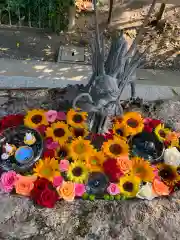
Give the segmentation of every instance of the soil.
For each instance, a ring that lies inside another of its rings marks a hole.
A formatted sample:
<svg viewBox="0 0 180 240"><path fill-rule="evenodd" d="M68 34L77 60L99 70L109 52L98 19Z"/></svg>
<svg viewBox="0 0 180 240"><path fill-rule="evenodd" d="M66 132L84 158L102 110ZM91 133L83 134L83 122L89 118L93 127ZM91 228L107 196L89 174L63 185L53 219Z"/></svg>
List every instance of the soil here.
<svg viewBox="0 0 180 240"><path fill-rule="evenodd" d="M58 50L60 45L78 45L85 46L87 50L87 59L90 64L91 58L90 47L92 36L94 29L93 13L79 13L76 20L76 25L73 31L69 32L63 32L58 34L30 29L23 29L19 30L12 28L0 28L0 57L4 58L27 59L32 59L46 61L56 61ZM146 27L146 31L139 46L140 52L146 48L149 49L146 60L145 65L146 68L162 68L176 70L180 70L180 5L167 4L166 10L161 21L158 26L154 26L155 13L158 11L160 4L157 4L151 19L149 20L153 22ZM107 28L108 8L107 4L104 4L99 7L99 16L100 30L105 29L105 41L106 49L108 49L110 42L110 38L113 32L124 28L124 34L130 46L137 33L138 28L142 23L142 21L146 14L150 4L142 4L142 1L137 1L132 5L123 9L120 4L121 0L116 0L112 17L112 23Z"/></svg>

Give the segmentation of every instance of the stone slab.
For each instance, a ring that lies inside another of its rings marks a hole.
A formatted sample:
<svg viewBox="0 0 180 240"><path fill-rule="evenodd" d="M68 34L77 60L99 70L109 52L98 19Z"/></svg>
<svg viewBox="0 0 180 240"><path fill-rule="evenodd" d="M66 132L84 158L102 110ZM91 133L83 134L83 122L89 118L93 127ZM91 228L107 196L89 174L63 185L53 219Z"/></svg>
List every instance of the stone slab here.
<svg viewBox="0 0 180 240"><path fill-rule="evenodd" d="M69 62L74 63L81 62L85 62L85 51L84 47L70 46L60 46L58 55L58 59L57 62Z"/></svg>

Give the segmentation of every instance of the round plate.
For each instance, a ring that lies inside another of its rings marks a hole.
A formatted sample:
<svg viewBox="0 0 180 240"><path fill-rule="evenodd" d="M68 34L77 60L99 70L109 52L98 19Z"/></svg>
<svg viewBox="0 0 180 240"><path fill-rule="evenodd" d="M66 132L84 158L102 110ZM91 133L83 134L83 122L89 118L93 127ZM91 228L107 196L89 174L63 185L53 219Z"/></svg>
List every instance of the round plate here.
<svg viewBox="0 0 180 240"><path fill-rule="evenodd" d="M33 129L23 126L19 126L15 128L9 128L5 130L2 134L2 139L3 137L5 138L4 142L0 142L0 167L5 171L14 170L17 172L23 172L31 170L31 169L35 163L39 160L42 154L43 150L43 140L40 134L40 133ZM31 133L35 136L36 140L34 144L30 146L34 152L34 156L32 160L27 162L23 164L18 163L15 158L15 155L14 155L10 157L6 160L1 159L1 156L3 152L3 146L6 142L7 143L15 145L17 149L22 146L25 146L24 141L24 137L26 133Z"/></svg>

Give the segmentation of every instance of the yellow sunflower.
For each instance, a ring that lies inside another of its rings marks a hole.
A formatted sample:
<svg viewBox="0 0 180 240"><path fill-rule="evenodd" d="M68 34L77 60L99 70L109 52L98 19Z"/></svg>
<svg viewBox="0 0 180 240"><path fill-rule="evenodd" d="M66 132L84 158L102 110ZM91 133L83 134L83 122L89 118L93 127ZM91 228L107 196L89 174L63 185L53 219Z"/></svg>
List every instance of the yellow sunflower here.
<svg viewBox="0 0 180 240"><path fill-rule="evenodd" d="M86 167L83 162L79 161L77 161L75 162L70 164L67 174L67 176L69 180L74 182L77 183L82 183L86 181L88 177L88 171Z"/></svg>
<svg viewBox="0 0 180 240"><path fill-rule="evenodd" d="M124 125L125 130L127 135L134 135L138 133L142 132L143 128L144 128L144 124L142 116L139 113L135 112L129 112L127 113L123 116L123 119L121 124Z"/></svg>
<svg viewBox="0 0 180 240"><path fill-rule="evenodd" d="M88 116L87 112L82 112L78 110L70 109L67 114L67 123L72 126L76 128L84 128L86 125L87 116Z"/></svg>
<svg viewBox="0 0 180 240"><path fill-rule="evenodd" d="M155 129L155 131L154 131L156 135L160 142L161 141L162 142L166 140L166 136L170 133L170 129L166 128L165 129L163 124L159 124Z"/></svg>
<svg viewBox="0 0 180 240"><path fill-rule="evenodd" d="M139 190L140 185L141 181L140 178L139 178L135 176L130 175L126 175L120 178L120 182L118 184L119 189L121 194L122 194L126 197L131 198L135 197Z"/></svg>
<svg viewBox="0 0 180 240"><path fill-rule="evenodd" d="M48 125L48 122L45 115L45 111L41 109L33 109L35 110L28 111L27 114L24 119L24 125L31 128L36 128L40 126L41 125Z"/></svg>
<svg viewBox="0 0 180 240"><path fill-rule="evenodd" d="M175 147L179 147L179 137L180 137L179 133L173 132L169 132L166 136L165 142L166 140L169 144L169 148Z"/></svg>
<svg viewBox="0 0 180 240"><path fill-rule="evenodd" d="M154 178L154 174L153 169L149 162L143 159L144 158L137 157L135 157L131 159L132 163L132 171L131 169L132 175L134 175L140 178L142 181L147 182L152 182Z"/></svg>
<svg viewBox="0 0 180 240"><path fill-rule="evenodd" d="M90 155L93 150L93 146L91 144L89 140L85 140L81 137L78 138L73 140L72 141L69 147L70 151L70 155L73 160L85 160L86 155Z"/></svg>
<svg viewBox="0 0 180 240"><path fill-rule="evenodd" d="M57 159L60 159L58 160L63 159L67 159L69 156L69 151L70 153L69 149L69 145L67 144L61 144L56 150L56 155L55 155Z"/></svg>
<svg viewBox="0 0 180 240"><path fill-rule="evenodd" d="M34 175L38 176L39 177L48 179L49 181L53 181L54 177L59 176L60 176L59 167L58 161L53 158L51 159L52 158L47 158L44 160L40 159L38 163L37 163L33 169L34 173Z"/></svg>
<svg viewBox="0 0 180 240"><path fill-rule="evenodd" d="M171 187L175 185L179 180L180 182L180 176L177 171L177 168L173 166L162 163L161 164L157 164L159 165L157 166L159 171L159 173L158 173L162 180L167 186Z"/></svg>
<svg viewBox="0 0 180 240"><path fill-rule="evenodd" d="M115 138L112 140L108 140L108 141L103 143L102 148L103 153L108 156L113 158L117 158L123 155L127 155L128 153L129 148L128 144L124 140L117 137L113 137Z"/></svg>
<svg viewBox="0 0 180 240"><path fill-rule="evenodd" d="M63 122L56 122L51 125L51 127L47 128L46 133L46 137L52 137L54 141L58 142L60 144L64 144L68 139L71 135L69 129L68 130L68 125Z"/></svg>
<svg viewBox="0 0 180 240"><path fill-rule="evenodd" d="M85 128L77 128L71 127L73 128L70 128L71 133L73 138L83 137L84 138L89 134L88 130Z"/></svg>
<svg viewBox="0 0 180 240"><path fill-rule="evenodd" d="M93 151L92 152L92 153L85 156L85 161L86 165L90 172L94 172L98 171L99 172L103 171L103 170L102 166L104 161L105 161L105 157L103 153L101 152L102 151L98 152L95 150Z"/></svg>
<svg viewBox="0 0 180 240"><path fill-rule="evenodd" d="M126 138L128 134L127 133L126 129L125 129L123 124L118 122L116 122L113 126L113 132L116 136L121 137L122 137Z"/></svg>

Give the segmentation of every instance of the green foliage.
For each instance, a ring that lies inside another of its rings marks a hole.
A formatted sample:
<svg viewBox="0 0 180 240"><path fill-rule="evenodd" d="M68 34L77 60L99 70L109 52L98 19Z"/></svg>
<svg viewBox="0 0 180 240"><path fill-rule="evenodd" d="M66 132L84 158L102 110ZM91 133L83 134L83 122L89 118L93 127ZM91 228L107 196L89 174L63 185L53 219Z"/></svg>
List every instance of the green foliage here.
<svg viewBox="0 0 180 240"><path fill-rule="evenodd" d="M68 11L70 6L74 5L74 0L0 0L0 6L1 10L5 10L11 13L11 17L16 23L22 18L26 26L29 22L34 27L41 27L45 28L49 27L55 30L56 31L60 31L65 29L68 23Z"/></svg>

